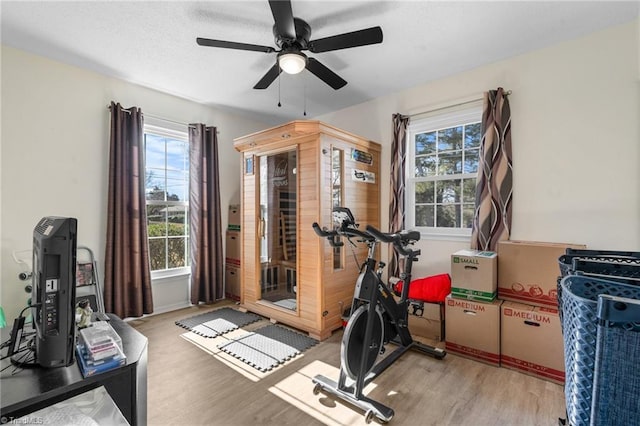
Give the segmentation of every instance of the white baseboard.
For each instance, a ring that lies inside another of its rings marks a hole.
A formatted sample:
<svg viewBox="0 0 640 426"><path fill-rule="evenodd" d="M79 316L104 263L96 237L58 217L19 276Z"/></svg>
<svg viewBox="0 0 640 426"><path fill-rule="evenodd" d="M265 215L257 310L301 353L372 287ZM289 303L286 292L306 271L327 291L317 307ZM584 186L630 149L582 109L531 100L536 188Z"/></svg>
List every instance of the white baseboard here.
<svg viewBox="0 0 640 426"><path fill-rule="evenodd" d="M177 310L185 308L192 306L190 302L185 301L185 302L176 303L168 305L156 307L154 307L154 311L151 315L159 314Z"/></svg>

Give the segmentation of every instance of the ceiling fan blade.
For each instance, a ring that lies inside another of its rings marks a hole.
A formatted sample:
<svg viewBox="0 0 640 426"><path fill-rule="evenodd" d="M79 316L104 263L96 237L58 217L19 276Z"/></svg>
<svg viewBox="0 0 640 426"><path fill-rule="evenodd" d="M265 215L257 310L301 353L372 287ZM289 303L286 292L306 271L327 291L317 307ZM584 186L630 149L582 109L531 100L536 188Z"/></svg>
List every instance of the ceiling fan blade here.
<svg viewBox="0 0 640 426"><path fill-rule="evenodd" d="M342 34L315 40L309 42L308 50L315 53L325 52L361 46L381 43L383 39L383 34L380 26Z"/></svg>
<svg viewBox="0 0 640 426"><path fill-rule="evenodd" d="M296 38L295 24L290 0L269 0L269 4L274 18L276 31L282 37L291 40L295 40Z"/></svg>
<svg viewBox="0 0 640 426"><path fill-rule="evenodd" d="M280 66L276 63L261 79L254 87L254 89L264 89L268 88L271 83L276 79L281 72Z"/></svg>
<svg viewBox="0 0 640 426"><path fill-rule="evenodd" d="M334 89L337 90L346 85L348 83L324 65L314 58L308 58L307 69L313 74L330 86Z"/></svg>
<svg viewBox="0 0 640 426"><path fill-rule="evenodd" d="M204 38L197 38L196 41L198 45L203 46L223 48L242 50L251 51L255 51L269 53L275 52L275 49L271 47L251 44L241 43L226 41L216 40Z"/></svg>

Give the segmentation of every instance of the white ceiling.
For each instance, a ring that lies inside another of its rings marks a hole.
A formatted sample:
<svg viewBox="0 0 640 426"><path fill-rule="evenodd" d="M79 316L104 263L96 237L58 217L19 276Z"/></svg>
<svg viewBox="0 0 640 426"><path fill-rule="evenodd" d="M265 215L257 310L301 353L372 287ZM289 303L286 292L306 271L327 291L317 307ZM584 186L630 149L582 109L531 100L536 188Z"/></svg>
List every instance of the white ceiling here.
<svg viewBox="0 0 640 426"><path fill-rule="evenodd" d="M269 54L198 46L194 39L201 37L276 47L272 34L273 18L267 0L255 1L160 1L77 1L65 2L43 1L3 1L0 5L3 44L202 103L231 110L273 124L302 118L305 105L309 117L340 109L463 71L629 21L638 16L640 1L619 2L601 1L465 1L292 1L293 14L312 25L311 40L375 26L382 26L384 40L382 44L308 55L316 58L349 83L337 92L306 71L298 75L281 74L280 89L282 107L278 107L278 79L266 91L251 88L275 62L275 53Z"/></svg>

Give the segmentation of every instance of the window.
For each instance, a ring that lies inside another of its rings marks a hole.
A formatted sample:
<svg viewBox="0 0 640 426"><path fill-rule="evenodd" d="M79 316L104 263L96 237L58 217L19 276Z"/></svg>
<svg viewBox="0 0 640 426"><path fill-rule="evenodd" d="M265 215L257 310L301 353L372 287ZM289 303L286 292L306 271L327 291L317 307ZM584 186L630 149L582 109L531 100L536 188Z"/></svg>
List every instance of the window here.
<svg viewBox="0 0 640 426"><path fill-rule="evenodd" d="M438 111L413 120L408 127L407 136L408 140L406 209L407 227L417 229L428 235L470 237L475 208L475 193L481 137L481 100L461 107Z"/></svg>
<svg viewBox="0 0 640 426"><path fill-rule="evenodd" d="M344 169L343 162L344 151L335 147L332 147L331 175L332 187L332 207L343 207L343 187L342 178ZM334 270L339 270L344 269L344 260L343 251L341 246L333 247L333 266Z"/></svg>
<svg viewBox="0 0 640 426"><path fill-rule="evenodd" d="M178 131L149 125L144 125L145 158L145 186L150 266L152 272L163 271L179 273L188 272L189 260L189 225L188 221L189 173L189 144L186 130Z"/></svg>

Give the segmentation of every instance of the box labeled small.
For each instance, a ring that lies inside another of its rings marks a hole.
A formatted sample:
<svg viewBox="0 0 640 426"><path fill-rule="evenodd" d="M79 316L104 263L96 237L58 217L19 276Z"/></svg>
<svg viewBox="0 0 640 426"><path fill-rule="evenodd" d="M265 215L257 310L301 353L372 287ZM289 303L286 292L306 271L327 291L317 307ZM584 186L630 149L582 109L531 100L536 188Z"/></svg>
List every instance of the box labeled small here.
<svg viewBox="0 0 640 426"><path fill-rule="evenodd" d="M241 215L240 217L241 212L240 205L229 205L228 222L228 230L236 231L240 231L241 225Z"/></svg>
<svg viewBox="0 0 640 426"><path fill-rule="evenodd" d="M493 301L497 295L497 256L496 252L472 250L461 250L451 255L451 293L453 297L488 302Z"/></svg>

